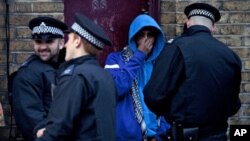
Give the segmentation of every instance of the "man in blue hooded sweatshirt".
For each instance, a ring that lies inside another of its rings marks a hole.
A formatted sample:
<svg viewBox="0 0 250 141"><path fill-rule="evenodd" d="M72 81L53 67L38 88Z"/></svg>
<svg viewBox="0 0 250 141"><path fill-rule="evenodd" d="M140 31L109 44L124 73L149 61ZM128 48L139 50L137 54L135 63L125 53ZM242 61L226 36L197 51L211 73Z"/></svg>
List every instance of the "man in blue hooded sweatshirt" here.
<svg viewBox="0 0 250 141"><path fill-rule="evenodd" d="M120 52L115 52L108 55L106 62L105 69L109 71L113 76L115 80L116 85L118 92L118 99L116 109L116 141L140 141L144 140L153 141L159 141L161 133L165 133L169 126L164 119L165 118L158 117L150 111L144 102L143 89L150 77L153 69L153 64L155 60L165 46L165 39L164 34L160 27L157 23L153 18L146 14L141 14L134 19L130 25L128 46L127 46Z"/></svg>

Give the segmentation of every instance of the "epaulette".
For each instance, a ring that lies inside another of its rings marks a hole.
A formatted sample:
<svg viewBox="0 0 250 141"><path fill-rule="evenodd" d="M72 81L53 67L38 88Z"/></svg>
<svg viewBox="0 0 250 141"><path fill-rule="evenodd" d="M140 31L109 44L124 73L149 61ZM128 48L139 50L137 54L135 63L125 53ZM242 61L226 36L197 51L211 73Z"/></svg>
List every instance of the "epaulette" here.
<svg viewBox="0 0 250 141"><path fill-rule="evenodd" d="M24 62L23 62L21 66L20 67L20 68L28 66L29 63L30 65L30 62L34 61L32 60L36 58L36 55L32 55Z"/></svg>
<svg viewBox="0 0 250 141"><path fill-rule="evenodd" d="M65 69L62 73L61 76L66 75L72 75L75 67L75 65L71 65Z"/></svg>

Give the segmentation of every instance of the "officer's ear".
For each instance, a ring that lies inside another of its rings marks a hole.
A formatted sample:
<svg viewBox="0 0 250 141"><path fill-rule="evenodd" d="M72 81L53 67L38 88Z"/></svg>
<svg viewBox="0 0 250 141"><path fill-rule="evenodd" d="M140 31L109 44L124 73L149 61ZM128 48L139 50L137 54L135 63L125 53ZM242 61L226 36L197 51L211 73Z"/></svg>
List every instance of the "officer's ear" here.
<svg viewBox="0 0 250 141"><path fill-rule="evenodd" d="M186 28L189 28L191 25L190 20L187 18L186 18L184 23L186 26Z"/></svg>
<svg viewBox="0 0 250 141"><path fill-rule="evenodd" d="M74 37L73 41L74 43L77 48L81 46L82 40L81 36L77 35L79 34L74 33L74 34L73 38Z"/></svg>

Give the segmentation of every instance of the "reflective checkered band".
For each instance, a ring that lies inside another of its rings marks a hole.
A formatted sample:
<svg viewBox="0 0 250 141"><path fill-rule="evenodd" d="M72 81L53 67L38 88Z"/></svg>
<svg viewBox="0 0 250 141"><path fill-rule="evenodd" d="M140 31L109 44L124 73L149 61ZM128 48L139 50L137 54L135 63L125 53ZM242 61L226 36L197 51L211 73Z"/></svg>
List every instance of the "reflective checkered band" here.
<svg viewBox="0 0 250 141"><path fill-rule="evenodd" d="M93 44L100 48L103 48L104 47L104 43L99 40L92 35L87 31L80 26L79 24L75 23L74 23L71 28L86 39L87 40Z"/></svg>
<svg viewBox="0 0 250 141"><path fill-rule="evenodd" d="M32 31L32 34L38 34L45 33L58 34L64 37L63 31L60 29L55 27L49 26L47 26L43 21L39 26L35 26Z"/></svg>
<svg viewBox="0 0 250 141"><path fill-rule="evenodd" d="M189 14L188 17L195 15L203 15L209 17L214 21L215 21L215 18L213 14L206 10L200 9L196 9L192 10Z"/></svg>

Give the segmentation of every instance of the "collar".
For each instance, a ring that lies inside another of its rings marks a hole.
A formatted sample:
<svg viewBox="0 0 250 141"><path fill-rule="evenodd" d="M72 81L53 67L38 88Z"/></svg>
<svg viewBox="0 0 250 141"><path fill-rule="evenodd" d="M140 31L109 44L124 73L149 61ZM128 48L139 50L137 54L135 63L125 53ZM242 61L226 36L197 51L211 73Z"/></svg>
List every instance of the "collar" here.
<svg viewBox="0 0 250 141"><path fill-rule="evenodd" d="M75 65L86 63L96 64L94 63L98 64L98 62L95 56L91 55L84 55L86 56L77 57L79 58L72 59L63 63L60 67L61 68L65 68L69 67L69 66L74 64Z"/></svg>
<svg viewBox="0 0 250 141"><path fill-rule="evenodd" d="M199 25L195 25L190 27L181 35L184 36L188 36L198 33L202 32L207 33L212 35L211 31L205 26Z"/></svg>

